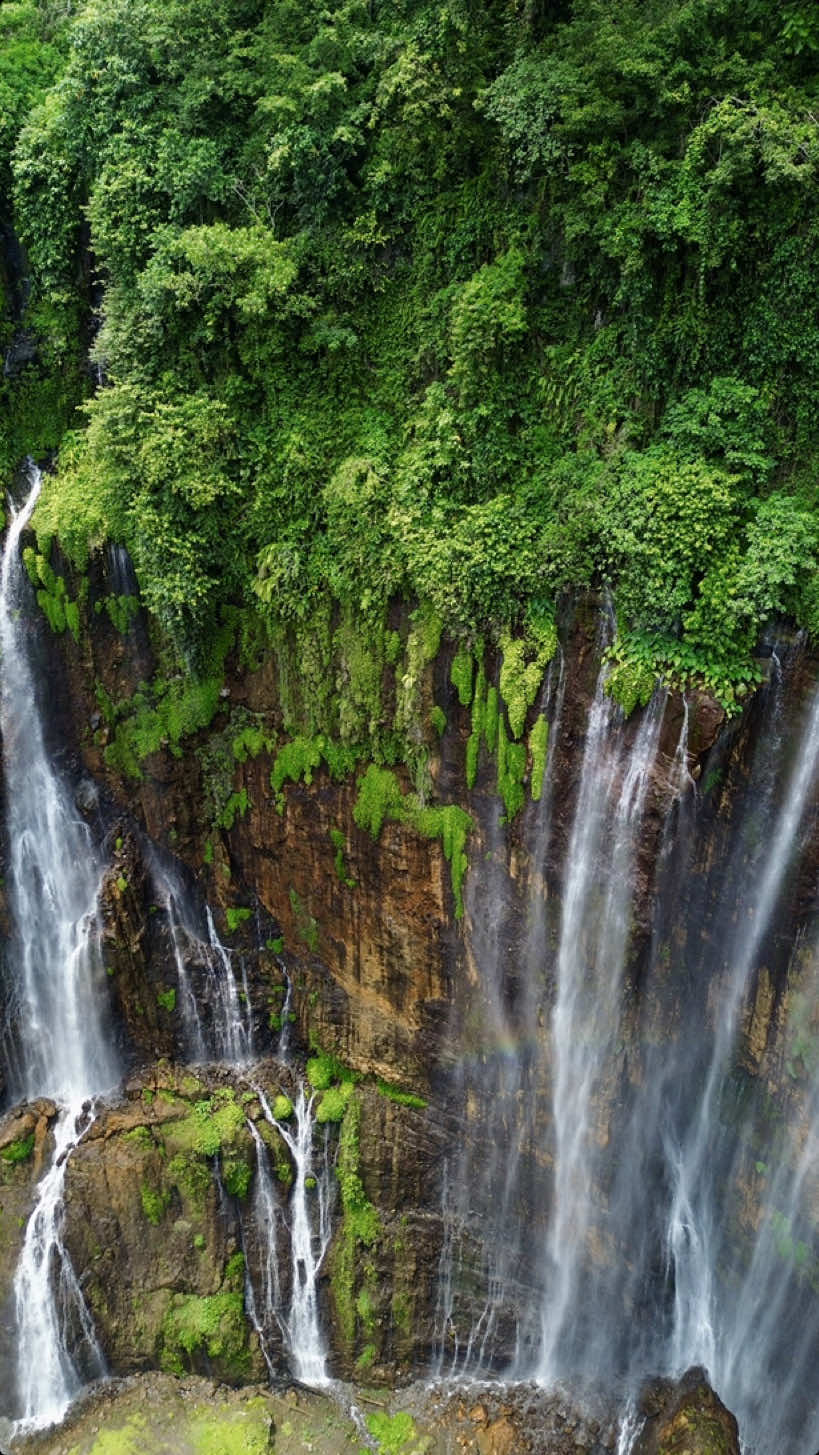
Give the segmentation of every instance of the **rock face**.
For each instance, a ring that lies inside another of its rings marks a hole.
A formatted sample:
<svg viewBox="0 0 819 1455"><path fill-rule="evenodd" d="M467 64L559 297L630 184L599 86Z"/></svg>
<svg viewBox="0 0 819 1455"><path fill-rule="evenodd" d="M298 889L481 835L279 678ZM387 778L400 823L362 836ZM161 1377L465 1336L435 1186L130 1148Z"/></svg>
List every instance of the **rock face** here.
<svg viewBox="0 0 819 1455"><path fill-rule="evenodd" d="M645 1389L640 1401L640 1410L645 1419L645 1424L635 1446L635 1455L740 1455L739 1437L736 1419L724 1406L709 1385L705 1371L696 1368L688 1371L679 1382L657 1381Z"/></svg>
<svg viewBox="0 0 819 1455"><path fill-rule="evenodd" d="M269 660L252 670L232 662L210 731L186 738L183 752L162 741L130 777L115 752L115 714L103 721L96 700L127 701L156 667L149 636L141 619L120 634L105 612L91 613L81 642L47 643L58 705L49 729L78 788L76 803L102 845L107 866L99 907L105 960L128 1081L125 1099L104 1109L71 1159L66 1179L66 1241L112 1370L212 1374L236 1384L286 1369L282 1329L267 1328L264 1347L245 1309L245 1268L258 1288L263 1257L253 1213L262 1138L285 1212L294 1179L292 1156L260 1111L257 1086L292 1099L310 1053L329 1056L317 1096L334 1095L338 1114L324 1119L335 1229L319 1279L318 1296L334 1375L389 1380L458 1365L477 1328L486 1339L485 1368L506 1368L538 1320L555 1153L551 1032L561 901L599 664L592 603L566 620L558 667L529 711L527 729L548 704L553 737L547 817L531 794L532 753L526 757L524 803L509 823L499 796L499 756L481 747L470 784L465 761L474 718L450 680L451 647L428 667L423 692L446 715L447 731L432 744L428 787L437 799L470 812L464 918L460 920L445 841L388 817L376 839L355 820L358 783L318 767L274 789L270 776L282 738L281 710ZM608 1213L618 1185L617 1116L686 1018L693 974L674 978L672 962L689 969L715 929L708 874L729 852L731 829L747 793L760 713L756 705L727 730L718 704L697 692L668 702L662 720L634 849L624 974L622 1036L596 1089L590 1122L600 1176L583 1252L613 1292L622 1251ZM807 968L789 962L774 926L741 1037L742 1072L779 1111L793 1101L800 1067L813 1055L810 1013L796 1061L787 1026L788 1000L810 988ZM486 1398L455 1415L458 1446L488 1455L614 1449L610 1416L580 1424L556 1405L522 1414ZM53 1108L17 1111L0 1136L0 1316L11 1329L10 1283ZM649 1410L640 1455L729 1455L731 1444L707 1446L731 1419L697 1384ZM247 1052L232 1065L199 1065L196 1036L214 1061L214 947L203 906L235 971ZM760 1152L750 1136L742 1146L740 1236L750 1239L761 1221ZM690 854L688 869L703 912L682 922L671 890L660 914L658 890L675 882L669 823ZM785 908L793 926L808 922L816 844L804 853ZM651 1316L654 1289L628 1287L620 1300L630 1317ZM291 1291L290 1245L285 1235L278 1256L283 1304ZM619 730L626 763L643 721L638 714ZM469 1193L460 1230L451 1216L458 1178ZM506 1235L510 1254L495 1284L491 1258ZM100 562L90 601L111 593ZM255 750L231 747L250 723ZM35 1138L24 1159L2 1154ZM488 655L487 677L497 681L499 664ZM713 1023L714 998L698 1014Z"/></svg>

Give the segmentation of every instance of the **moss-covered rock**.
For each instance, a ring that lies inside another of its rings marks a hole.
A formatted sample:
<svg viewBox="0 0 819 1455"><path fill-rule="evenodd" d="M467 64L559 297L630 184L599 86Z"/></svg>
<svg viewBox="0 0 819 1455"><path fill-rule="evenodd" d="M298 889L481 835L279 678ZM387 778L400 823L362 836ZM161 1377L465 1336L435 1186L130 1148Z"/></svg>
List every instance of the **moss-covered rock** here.
<svg viewBox="0 0 819 1455"><path fill-rule="evenodd" d="M640 1404L647 1421L635 1447L635 1455L739 1455L740 1448L737 1422L709 1385L706 1373L702 1368L690 1369L677 1383L665 1380L654 1381L643 1392Z"/></svg>

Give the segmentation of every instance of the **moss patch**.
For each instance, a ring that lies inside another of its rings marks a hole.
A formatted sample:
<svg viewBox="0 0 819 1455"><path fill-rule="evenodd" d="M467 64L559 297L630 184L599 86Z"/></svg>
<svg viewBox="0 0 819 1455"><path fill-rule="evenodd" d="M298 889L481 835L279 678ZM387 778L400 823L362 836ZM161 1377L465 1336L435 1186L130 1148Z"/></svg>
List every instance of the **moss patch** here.
<svg viewBox="0 0 819 1455"><path fill-rule="evenodd" d="M465 850L466 840L473 826L472 818L456 804L424 806L416 794L403 794L393 771L371 764L361 780L354 810L355 823L377 839L385 820L389 819L409 826L426 838L440 839L445 858L449 861L456 917L463 916L462 886L468 863Z"/></svg>

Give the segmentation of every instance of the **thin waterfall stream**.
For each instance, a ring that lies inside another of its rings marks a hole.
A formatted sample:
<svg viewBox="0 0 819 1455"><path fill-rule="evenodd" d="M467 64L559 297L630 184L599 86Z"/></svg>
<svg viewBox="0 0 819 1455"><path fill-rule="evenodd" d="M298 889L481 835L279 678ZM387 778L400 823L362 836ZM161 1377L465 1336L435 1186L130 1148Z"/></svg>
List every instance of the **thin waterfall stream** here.
<svg viewBox="0 0 819 1455"><path fill-rule="evenodd" d="M28 466L29 493L21 508L12 507L0 574L0 719L10 860L9 884L13 926L9 958L17 1011L12 1066L18 1097L52 1097L59 1106L51 1165L38 1184L15 1280L19 1418L23 1428L39 1428L60 1419L85 1378L102 1373L104 1365L78 1280L62 1241L62 1192L68 1158L91 1119L86 1109L88 1101L116 1085L120 1075L106 1020L107 994L99 940L98 905L101 869L92 838L49 759L38 704L38 683L30 660L27 602L30 588L20 558L20 538L31 517L42 483L38 469Z"/></svg>

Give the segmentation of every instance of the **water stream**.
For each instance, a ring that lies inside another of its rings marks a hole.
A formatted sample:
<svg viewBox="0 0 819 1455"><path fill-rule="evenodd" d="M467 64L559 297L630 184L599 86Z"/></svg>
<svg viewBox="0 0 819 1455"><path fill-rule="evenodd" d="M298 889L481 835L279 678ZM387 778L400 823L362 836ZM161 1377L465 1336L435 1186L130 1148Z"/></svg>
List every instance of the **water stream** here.
<svg viewBox="0 0 819 1455"><path fill-rule="evenodd" d="M61 1238L63 1182L70 1153L89 1122L87 1102L116 1084L120 1075L107 1017L108 993L100 949L98 901L102 870L93 838L54 767L46 747L39 705L39 682L31 661L37 642L30 637L31 592L20 558L20 537L31 516L42 483L38 469L28 467L29 494L20 510L13 506L0 571L0 702L7 829L10 844L8 886L13 928L8 961L15 1015L11 1068L13 1091L21 1098L51 1097L59 1106L51 1165L38 1183L15 1280L19 1416L26 1428L39 1428L61 1417L85 1377L101 1372L103 1364L77 1278Z"/></svg>
<svg viewBox="0 0 819 1455"><path fill-rule="evenodd" d="M314 1144L315 1122L313 1100L300 1085L290 1119L277 1119L262 1089L255 1087L265 1119L275 1129L290 1153L295 1176L284 1200L281 1185L274 1181L269 1152L257 1128L251 1124L257 1155L253 1205L255 1238L261 1251L261 1269L253 1295L256 1324L268 1364L272 1364L266 1332L275 1323L281 1332L293 1375L303 1383L318 1388L329 1385L326 1338L321 1325L318 1298L318 1281L331 1240L333 1179L329 1134L325 1128L322 1152L317 1159ZM280 1266L283 1249L289 1248L289 1297L284 1297Z"/></svg>

